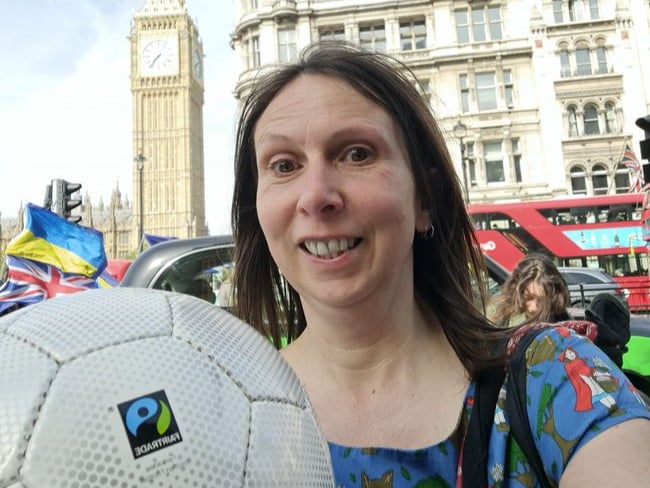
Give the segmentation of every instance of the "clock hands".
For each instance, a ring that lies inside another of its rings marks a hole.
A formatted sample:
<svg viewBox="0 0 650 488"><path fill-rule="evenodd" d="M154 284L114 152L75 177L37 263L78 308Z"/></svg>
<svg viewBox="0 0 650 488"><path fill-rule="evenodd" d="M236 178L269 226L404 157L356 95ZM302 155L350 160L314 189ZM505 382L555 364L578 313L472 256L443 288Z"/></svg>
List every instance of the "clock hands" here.
<svg viewBox="0 0 650 488"><path fill-rule="evenodd" d="M156 62L162 55L162 53L160 53L154 58L153 59L149 65L149 68L152 68Z"/></svg>

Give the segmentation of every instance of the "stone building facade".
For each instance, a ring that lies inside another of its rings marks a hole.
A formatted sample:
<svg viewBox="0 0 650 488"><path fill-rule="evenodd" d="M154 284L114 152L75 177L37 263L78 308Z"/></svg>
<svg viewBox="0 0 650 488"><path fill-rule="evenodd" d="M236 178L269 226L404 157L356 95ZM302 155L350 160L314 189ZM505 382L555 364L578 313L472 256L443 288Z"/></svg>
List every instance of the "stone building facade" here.
<svg viewBox="0 0 650 488"><path fill-rule="evenodd" d="M239 99L245 96L259 71L266 65L293 60L312 41L342 39L390 54L405 62L418 80L448 138L448 142L470 202L479 203L508 200L535 199L573 194L592 195L627 192L632 179L629 170L620 164L626 142L638 153L638 141L644 137L633 121L650 113L650 2L646 0L487 0L483 1L441 0L238 0L237 23L231 40L240 61L240 73L235 91Z"/></svg>

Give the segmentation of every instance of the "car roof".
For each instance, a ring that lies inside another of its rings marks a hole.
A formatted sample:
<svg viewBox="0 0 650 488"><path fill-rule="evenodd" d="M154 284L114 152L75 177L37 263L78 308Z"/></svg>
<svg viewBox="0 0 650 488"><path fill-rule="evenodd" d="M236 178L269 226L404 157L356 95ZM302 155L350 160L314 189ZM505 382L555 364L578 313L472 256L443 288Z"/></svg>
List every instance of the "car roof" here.
<svg viewBox="0 0 650 488"><path fill-rule="evenodd" d="M147 249L137 257L127 271L119 286L128 287L149 287L160 274L179 257L205 249L234 248L234 242L231 235L218 235L165 241L157 244Z"/></svg>

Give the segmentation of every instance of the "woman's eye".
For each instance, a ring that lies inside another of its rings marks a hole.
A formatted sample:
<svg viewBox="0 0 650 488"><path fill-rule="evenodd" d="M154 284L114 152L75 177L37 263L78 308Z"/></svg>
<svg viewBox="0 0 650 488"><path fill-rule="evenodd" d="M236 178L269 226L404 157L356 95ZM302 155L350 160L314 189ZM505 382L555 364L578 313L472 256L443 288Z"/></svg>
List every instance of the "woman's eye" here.
<svg viewBox="0 0 650 488"><path fill-rule="evenodd" d="M278 160L271 163L271 167L274 172L279 173L288 173L294 170L296 166L294 162L290 160L286 159L281 159L283 160Z"/></svg>
<svg viewBox="0 0 650 488"><path fill-rule="evenodd" d="M370 157L371 151L367 148L360 146L356 146L347 150L345 155L345 159L348 159L354 162L360 162L364 161Z"/></svg>

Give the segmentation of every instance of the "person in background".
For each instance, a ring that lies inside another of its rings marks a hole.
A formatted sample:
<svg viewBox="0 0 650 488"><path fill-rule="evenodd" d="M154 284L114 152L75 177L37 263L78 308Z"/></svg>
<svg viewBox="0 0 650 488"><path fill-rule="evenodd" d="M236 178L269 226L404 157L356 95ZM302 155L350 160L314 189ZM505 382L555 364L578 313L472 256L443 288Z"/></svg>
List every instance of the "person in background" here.
<svg viewBox="0 0 650 488"><path fill-rule="evenodd" d="M568 287L563 277L551 259L545 255L533 253L521 259L488 308L490 317L494 323L505 327L518 325L532 321L552 323L571 319L567 309L570 304L570 296Z"/></svg>
<svg viewBox="0 0 650 488"><path fill-rule="evenodd" d="M484 291L484 267L452 159L428 101L418 93L414 75L392 57L341 44L325 44L308 47L297 62L285 65L257 80L242 105L236 140L232 220L236 251L233 283L236 299L235 313L280 347L284 338L289 344L280 350L303 384L329 447L338 488L437 486L463 486L462 449L477 383L488 368L506 364L501 346L514 330L496 327L484 317L484 302L476 303L474 290ZM650 410L636 396L621 371L595 346L577 334L548 328L529 346L527 384L529 425L548 478L565 488L611 486L624 480L626 486L645 487L650 476ZM531 467L511 440L508 426L500 422L491 428L485 477L487 486L514 487L536 486ZM591 384L607 378L608 406L594 400L586 409L567 376L564 358L569 356L584 366L576 380ZM551 419L551 424L535 421L540 418Z"/></svg>
<svg viewBox="0 0 650 488"><path fill-rule="evenodd" d="M223 308L232 308L233 304L232 275L232 268L228 268L223 271L222 280L221 284L218 291L218 305Z"/></svg>

